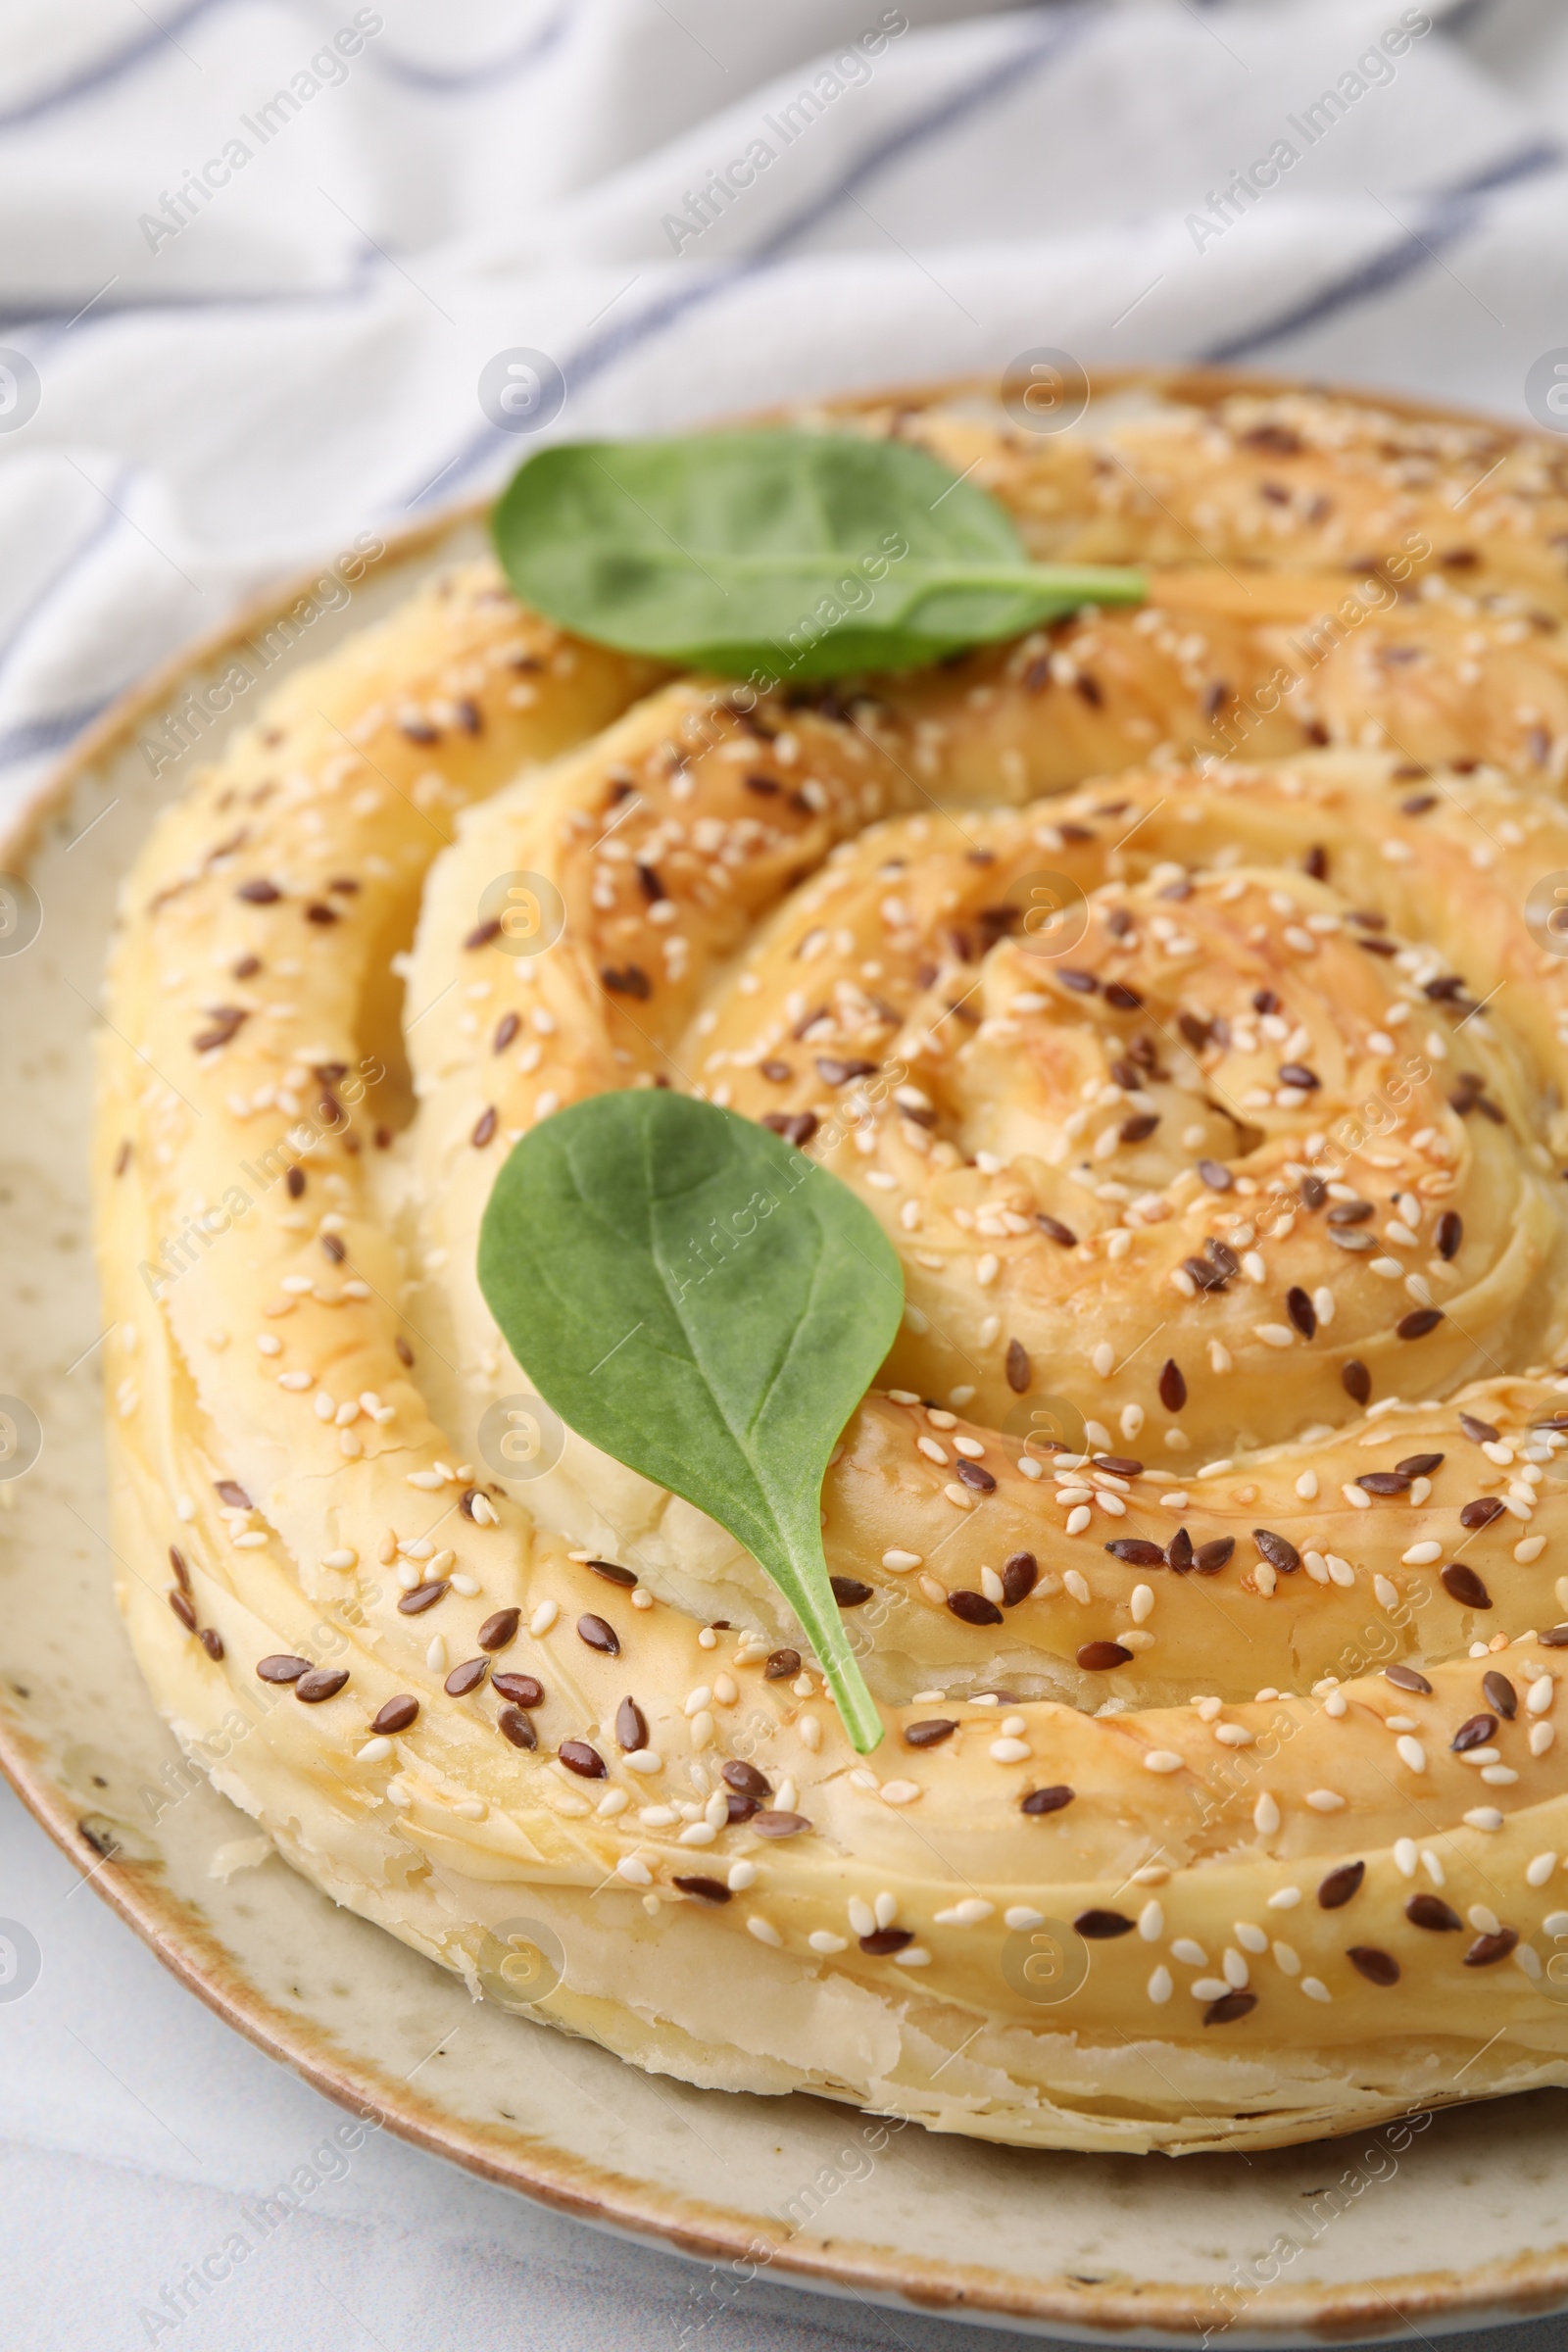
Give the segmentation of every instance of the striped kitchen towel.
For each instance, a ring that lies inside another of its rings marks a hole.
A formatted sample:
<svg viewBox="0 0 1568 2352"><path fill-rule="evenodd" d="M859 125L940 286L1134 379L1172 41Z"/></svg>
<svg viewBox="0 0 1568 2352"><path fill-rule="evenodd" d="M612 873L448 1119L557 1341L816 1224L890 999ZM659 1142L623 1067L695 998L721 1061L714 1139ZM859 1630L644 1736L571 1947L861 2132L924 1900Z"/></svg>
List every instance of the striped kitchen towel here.
<svg viewBox="0 0 1568 2352"><path fill-rule="evenodd" d="M1045 346L1104 366L1202 357L1438 394L1523 416L1568 323L1560 124L1568 131L1568 34L1553 11L1362 0L1204 7L1178 0L1043 6L983 15L934 1L589 0L417 14L328 0L167 0L160 23L114 0L81 0L0 24L0 819L81 726L138 673L273 578L498 483L537 438L676 426L777 399L997 367Z"/></svg>

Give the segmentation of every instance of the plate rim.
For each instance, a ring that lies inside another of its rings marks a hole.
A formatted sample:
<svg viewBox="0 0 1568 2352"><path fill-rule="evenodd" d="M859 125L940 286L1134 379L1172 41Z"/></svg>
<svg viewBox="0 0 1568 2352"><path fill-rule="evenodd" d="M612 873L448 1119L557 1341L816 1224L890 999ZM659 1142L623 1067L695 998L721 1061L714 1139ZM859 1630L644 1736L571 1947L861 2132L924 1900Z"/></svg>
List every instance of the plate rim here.
<svg viewBox="0 0 1568 2352"><path fill-rule="evenodd" d="M1237 2288L1162 2283L1080 2286L1065 2272L1047 2281L989 2267L925 2258L856 2239L805 2241L768 2219L659 2189L545 2143L465 2123L405 2082L385 2081L370 2060L347 2058L327 2030L293 2015L257 1989L192 1905L158 1883L154 1867L106 1855L88 1874L94 1890L209 2010L328 2098L481 2178L571 2218L710 2265L742 2264L787 2284L832 2294L850 2290L928 2316L1060 2333L1088 2342L1106 2335L1186 2342L1223 2332L1236 2347L1411 2335L1422 2322L1450 2329L1548 2315L1568 2305L1568 2239L1465 2272L1428 2271L1341 2285ZM247 597L236 611L122 692L38 780L0 833L0 870L24 873L49 822L95 768L124 750L136 726L244 639L278 619L318 578L319 564ZM68 1860L80 1864L79 1809L46 1768L43 1747L6 1701L0 1701L0 1773ZM1221 392L1267 396L1309 388L1298 377L1179 363L1094 372L1096 392L1141 387L1202 399ZM999 377L972 375L775 404L742 420L761 423L804 412L849 415L889 404L918 407L996 388ZM381 539L362 578L386 577L487 514L489 499L461 502ZM1377 405L1407 417L1483 425L1514 445L1531 427L1441 402L1336 381L1309 389Z"/></svg>

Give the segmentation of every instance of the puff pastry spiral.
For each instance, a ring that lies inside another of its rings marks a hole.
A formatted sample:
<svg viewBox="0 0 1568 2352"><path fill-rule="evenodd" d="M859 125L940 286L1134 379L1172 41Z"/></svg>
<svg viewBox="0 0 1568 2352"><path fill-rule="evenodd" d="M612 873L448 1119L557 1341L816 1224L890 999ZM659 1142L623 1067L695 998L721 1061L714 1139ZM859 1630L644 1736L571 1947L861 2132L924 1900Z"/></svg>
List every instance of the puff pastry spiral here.
<svg viewBox="0 0 1568 2352"><path fill-rule="evenodd" d="M572 642L516 606L487 564L453 569L283 691L166 814L128 882L111 970L98 1144L121 1592L137 1657L177 1737L311 1879L485 1991L690 2082L771 2092L803 2087L997 2141L1176 2152L1299 2140L1426 2104L1568 2082L1568 1786L1555 1694L1568 1668L1568 971L1551 916L1568 865L1567 495L1557 452L1527 436L1314 394L1154 381L1042 438L977 394L856 411L858 429L914 437L1009 503L1038 555L1152 566L1152 598L913 676L758 697ZM684 1087L774 1126L858 1191L903 1253L908 1306L885 1374L847 1427L822 1493L826 1548L887 1733L858 1759L778 1593L720 1529L566 1435L510 1476L489 1434L523 1391L472 1273L479 1214L509 1143L561 1106L610 1087ZM495 894L517 875L561 926L547 952L517 955ZM530 1935L545 1977L508 1967Z"/></svg>

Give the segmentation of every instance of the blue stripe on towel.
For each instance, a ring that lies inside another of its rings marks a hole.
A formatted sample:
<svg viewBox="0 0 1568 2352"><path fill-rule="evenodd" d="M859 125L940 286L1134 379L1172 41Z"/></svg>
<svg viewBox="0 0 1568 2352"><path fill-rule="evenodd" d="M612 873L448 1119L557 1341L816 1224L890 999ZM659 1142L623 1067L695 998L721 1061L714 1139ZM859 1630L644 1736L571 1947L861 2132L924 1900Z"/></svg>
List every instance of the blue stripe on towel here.
<svg viewBox="0 0 1568 2352"><path fill-rule="evenodd" d="M1485 216L1485 195L1562 165L1563 151L1552 142L1537 142L1458 186L1427 200L1414 228L1400 232L1400 238L1271 318L1207 346L1195 356L1211 365L1231 364L1321 323L1417 274L1444 251L1462 240Z"/></svg>
<svg viewBox="0 0 1568 2352"><path fill-rule="evenodd" d="M561 365L569 392L579 390L607 368L694 311L707 306L774 265L787 249L877 172L914 151L986 104L1012 94L1020 75L1064 58L1096 20L1093 8L1081 5L1034 12L1030 37L1003 61L989 65L964 87L949 94L871 145L831 191L812 200L767 237L750 257L703 274L699 279L669 288L628 318L588 338ZM463 443L454 458L406 501L406 511L415 511L438 489L446 495L486 461L508 437L487 423Z"/></svg>
<svg viewBox="0 0 1568 2352"><path fill-rule="evenodd" d="M187 5L143 33L139 33L52 85L0 112L0 131L26 126L117 85L206 16L227 6L230 0L187 0ZM558 45L571 24L572 11L567 5L536 30L525 35L511 52L468 68L445 70L426 67L374 47L365 51L366 61L385 78L429 96L449 96L488 90L536 65Z"/></svg>

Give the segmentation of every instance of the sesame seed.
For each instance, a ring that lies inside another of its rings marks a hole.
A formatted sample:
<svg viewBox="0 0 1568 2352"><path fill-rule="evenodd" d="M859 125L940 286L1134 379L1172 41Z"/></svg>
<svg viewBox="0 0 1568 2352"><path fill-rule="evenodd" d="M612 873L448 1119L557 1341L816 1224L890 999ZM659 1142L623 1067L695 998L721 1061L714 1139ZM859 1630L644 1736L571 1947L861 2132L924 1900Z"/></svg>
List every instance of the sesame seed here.
<svg viewBox="0 0 1568 2352"><path fill-rule="evenodd" d="M1112 1909L1091 1908L1077 1915L1073 1922L1074 1931L1087 1939L1096 1940L1108 1940L1117 1938L1133 1931L1135 1923L1123 1914Z"/></svg>
<svg viewBox="0 0 1568 2352"><path fill-rule="evenodd" d="M1454 1563L1441 1570L1440 1580L1447 1593L1463 1607L1489 1611L1493 1604L1487 1587L1475 1571L1462 1563Z"/></svg>
<svg viewBox="0 0 1568 2352"><path fill-rule="evenodd" d="M350 1679L348 1670L316 1667L293 1679L294 1696L303 1703L318 1704L334 1696L346 1686Z"/></svg>

